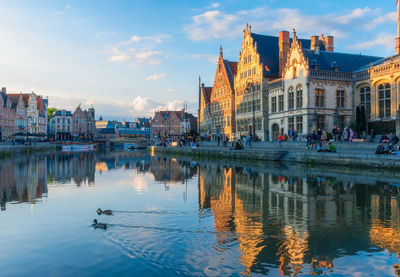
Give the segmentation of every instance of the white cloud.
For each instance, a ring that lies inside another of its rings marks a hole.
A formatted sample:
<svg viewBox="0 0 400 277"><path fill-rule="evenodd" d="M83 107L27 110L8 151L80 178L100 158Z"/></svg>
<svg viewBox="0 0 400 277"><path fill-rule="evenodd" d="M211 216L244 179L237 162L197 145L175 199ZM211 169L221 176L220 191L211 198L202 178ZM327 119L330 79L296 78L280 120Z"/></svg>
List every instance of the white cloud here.
<svg viewBox="0 0 400 277"><path fill-rule="evenodd" d="M107 46L108 50L101 52L109 55L108 60L111 62L126 62L131 61L130 65L134 66L138 66L140 64L144 64L151 65L160 64L162 60L161 55L164 53L155 49L158 45L169 39L171 36L164 34L153 36L146 36L142 37L135 35L131 37L128 41L124 41L116 44Z"/></svg>
<svg viewBox="0 0 400 277"><path fill-rule="evenodd" d="M73 6L69 4L65 6L65 9L69 9L73 7Z"/></svg>
<svg viewBox="0 0 400 277"><path fill-rule="evenodd" d="M393 34L383 33L379 33L381 34L377 34L375 38L370 40L365 41L354 44L348 45L347 48L351 50L362 50L371 49L378 46L382 48L382 47L386 49L387 51L391 51L392 50L394 45L395 45L395 37L397 37Z"/></svg>
<svg viewBox="0 0 400 277"><path fill-rule="evenodd" d="M109 50L109 55L110 53L108 60L111 62L121 63L130 60L131 56L129 56L126 52L122 51L115 47L114 47Z"/></svg>
<svg viewBox="0 0 400 277"><path fill-rule="evenodd" d="M356 9L344 14L334 13L329 13L322 15L307 14L297 9L276 9L264 7L260 7L252 10L243 10L233 13L227 13L217 10L212 10L193 16L190 23L183 29L191 40L199 41L215 39L239 37L243 29L243 25L246 21L252 24L254 32L275 32L283 30L291 30L295 28L303 34L309 35L325 33L340 38L348 37L354 30L362 30L366 31L371 30L384 23L396 21L396 13L383 14L380 9L372 9L368 7Z"/></svg>
<svg viewBox="0 0 400 277"><path fill-rule="evenodd" d="M168 94L169 93L173 93L176 92L176 89L172 89L171 88L167 89Z"/></svg>
<svg viewBox="0 0 400 277"><path fill-rule="evenodd" d="M153 81L157 81L159 79L166 77L166 74L164 73L159 73L161 74L157 74L151 75L146 77L146 80Z"/></svg>

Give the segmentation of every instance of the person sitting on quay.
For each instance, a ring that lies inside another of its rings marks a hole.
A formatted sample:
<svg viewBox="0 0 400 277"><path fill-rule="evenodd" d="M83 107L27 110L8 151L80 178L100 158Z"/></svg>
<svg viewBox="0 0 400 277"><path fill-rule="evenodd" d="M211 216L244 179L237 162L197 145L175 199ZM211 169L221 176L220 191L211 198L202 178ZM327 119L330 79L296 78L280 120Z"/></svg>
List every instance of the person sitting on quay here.
<svg viewBox="0 0 400 277"><path fill-rule="evenodd" d="M282 142L284 138L283 138L282 134L279 134L278 138L278 142L281 143Z"/></svg>
<svg viewBox="0 0 400 277"><path fill-rule="evenodd" d="M380 143L388 143L389 142L389 138L388 138L387 134L386 134L382 135L382 136L380 140Z"/></svg>
<svg viewBox="0 0 400 277"><path fill-rule="evenodd" d="M327 148L326 152L336 153L337 150L335 145L331 142L328 142L328 150Z"/></svg>
<svg viewBox="0 0 400 277"><path fill-rule="evenodd" d="M395 148L393 144L391 143L388 144L388 150L387 148L388 154L394 154L395 150Z"/></svg>
<svg viewBox="0 0 400 277"><path fill-rule="evenodd" d="M236 140L233 145L233 150L243 150L244 148L244 147L241 141L237 140Z"/></svg>
<svg viewBox="0 0 400 277"><path fill-rule="evenodd" d="M323 142L320 142L318 146L317 147L317 152L326 152L325 148L324 147Z"/></svg>
<svg viewBox="0 0 400 277"><path fill-rule="evenodd" d="M380 143L380 144L377 148L375 154L380 155L384 154L388 154L388 149L387 151L384 145L384 143Z"/></svg>
<svg viewBox="0 0 400 277"><path fill-rule="evenodd" d="M284 137L284 141L287 142L288 140L289 139L287 134L285 134Z"/></svg>
<svg viewBox="0 0 400 277"><path fill-rule="evenodd" d="M391 133L391 138L389 142L390 143L392 143L394 145L398 144L399 140L398 136L395 134Z"/></svg>

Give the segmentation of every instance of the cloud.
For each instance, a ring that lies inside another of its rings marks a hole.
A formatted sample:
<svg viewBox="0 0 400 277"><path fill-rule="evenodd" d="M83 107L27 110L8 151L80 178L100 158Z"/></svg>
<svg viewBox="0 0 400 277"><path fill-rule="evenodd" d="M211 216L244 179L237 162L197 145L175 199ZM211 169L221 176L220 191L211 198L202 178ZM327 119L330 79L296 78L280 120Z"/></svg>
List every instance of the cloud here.
<svg viewBox="0 0 400 277"><path fill-rule="evenodd" d="M131 66L137 66L141 64L145 64L150 65L160 64L162 60L161 55L164 53L155 49L158 45L171 38L171 36L166 34L161 34L154 36L143 36L143 37L136 35L131 36L129 40L120 42L113 45L106 46L106 50L100 52L108 55L108 61L113 62L120 62L120 63L129 61Z"/></svg>
<svg viewBox="0 0 400 277"><path fill-rule="evenodd" d="M382 47L386 49L387 51L391 51L393 48L395 41L395 37L397 37L393 34L383 33L379 33L381 34L377 34L375 38L370 40L365 41L353 44L347 46L348 49L353 50L362 50L371 49L378 46L382 48Z"/></svg>
<svg viewBox="0 0 400 277"><path fill-rule="evenodd" d="M72 5L68 4L65 6L65 9L69 9L73 7Z"/></svg>
<svg viewBox="0 0 400 277"><path fill-rule="evenodd" d="M168 94L169 93L173 93L176 92L176 89L172 89L171 88L167 89Z"/></svg>
<svg viewBox="0 0 400 277"><path fill-rule="evenodd" d="M157 74L151 75L146 77L146 80L151 81L157 81L159 79L166 77L166 74L164 73L159 73L161 74Z"/></svg>
<svg viewBox="0 0 400 277"><path fill-rule="evenodd" d="M311 35L321 33L332 35L338 38L347 38L354 30L362 30L366 31L374 29L380 25L389 22L396 22L396 13L383 14L380 9L372 9L368 7L355 9L347 13L342 14L336 13L329 13L321 15L307 14L297 9L290 9L286 8L276 9L265 7L259 7L255 9L243 10L232 13L226 13L216 9L192 16L190 23L184 27L187 37L194 41L202 41L214 39L229 38L239 37L246 21L251 23L254 31L259 32L274 32L296 28L299 32Z"/></svg>
<svg viewBox="0 0 400 277"><path fill-rule="evenodd" d="M126 52L122 51L115 47L114 47L109 50L109 55L108 60L111 62L120 63L127 62L132 57Z"/></svg>

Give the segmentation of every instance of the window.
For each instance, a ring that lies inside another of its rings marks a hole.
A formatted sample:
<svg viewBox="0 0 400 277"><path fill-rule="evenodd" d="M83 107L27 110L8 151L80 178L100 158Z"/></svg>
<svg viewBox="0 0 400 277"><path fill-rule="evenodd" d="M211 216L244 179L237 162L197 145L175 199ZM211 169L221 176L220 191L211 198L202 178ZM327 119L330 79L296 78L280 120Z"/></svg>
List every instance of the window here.
<svg viewBox="0 0 400 277"><path fill-rule="evenodd" d="M247 61L247 57L244 58L244 62L246 65Z"/></svg>
<svg viewBox="0 0 400 277"><path fill-rule="evenodd" d="M277 101L276 97L272 97L271 100L271 111L272 113L276 113L277 111L277 104L276 99Z"/></svg>
<svg viewBox="0 0 400 277"><path fill-rule="evenodd" d="M324 130L326 128L325 115L318 115L317 126L318 129Z"/></svg>
<svg viewBox="0 0 400 277"><path fill-rule="evenodd" d="M298 86L296 92L296 108L302 108L303 104L303 96L302 87L300 86Z"/></svg>
<svg viewBox="0 0 400 277"><path fill-rule="evenodd" d="M324 107L324 90L322 89L315 89L315 106L318 107Z"/></svg>
<svg viewBox="0 0 400 277"><path fill-rule="evenodd" d="M256 121L256 126L255 126L257 131L261 131L262 129L262 118L257 118Z"/></svg>
<svg viewBox="0 0 400 277"><path fill-rule="evenodd" d="M259 99L256 100L255 109L256 111L260 111L261 109L261 100Z"/></svg>
<svg viewBox="0 0 400 277"><path fill-rule="evenodd" d="M288 130L294 130L294 117L289 117L288 120Z"/></svg>
<svg viewBox="0 0 400 277"><path fill-rule="evenodd" d="M251 62L252 58L251 54L250 56L249 54L247 61L250 62Z"/></svg>
<svg viewBox="0 0 400 277"><path fill-rule="evenodd" d="M293 110L294 108L294 93L293 88L290 88L288 94L288 110Z"/></svg>
<svg viewBox="0 0 400 277"><path fill-rule="evenodd" d="M378 88L379 102L379 117L382 118L387 118L391 117L391 101L390 88L391 90L390 84L383 84L385 85L380 85Z"/></svg>
<svg viewBox="0 0 400 277"><path fill-rule="evenodd" d="M302 133L303 131L303 117L301 116L297 116L296 119L296 132L298 133Z"/></svg>
<svg viewBox="0 0 400 277"><path fill-rule="evenodd" d="M228 115L226 120L227 124L227 126L230 126L230 116Z"/></svg>
<svg viewBox="0 0 400 277"><path fill-rule="evenodd" d="M360 102L363 106L364 105L367 116L367 118L370 118L371 110L371 96L370 87L366 86L361 88L360 89Z"/></svg>
<svg viewBox="0 0 400 277"><path fill-rule="evenodd" d="M336 93L336 106L339 108L345 108L345 91L343 90L338 90Z"/></svg>
<svg viewBox="0 0 400 277"><path fill-rule="evenodd" d="M283 111L284 109L284 97L283 95L279 95L278 101L279 103L278 102L279 107L279 111Z"/></svg>

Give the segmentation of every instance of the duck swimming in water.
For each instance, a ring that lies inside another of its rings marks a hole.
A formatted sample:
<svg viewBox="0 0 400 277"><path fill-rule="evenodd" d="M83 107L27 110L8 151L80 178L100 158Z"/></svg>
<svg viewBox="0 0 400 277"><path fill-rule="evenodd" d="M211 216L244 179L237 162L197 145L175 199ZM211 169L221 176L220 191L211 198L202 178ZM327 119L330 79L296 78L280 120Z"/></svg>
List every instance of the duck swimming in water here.
<svg viewBox="0 0 400 277"><path fill-rule="evenodd" d="M93 222L92 226L94 229L98 229L96 228L107 230L107 224L103 223L98 223L97 219L94 219Z"/></svg>
<svg viewBox="0 0 400 277"><path fill-rule="evenodd" d="M101 210L100 207L97 211L98 215L103 215L101 214L108 215L112 215L112 210Z"/></svg>

